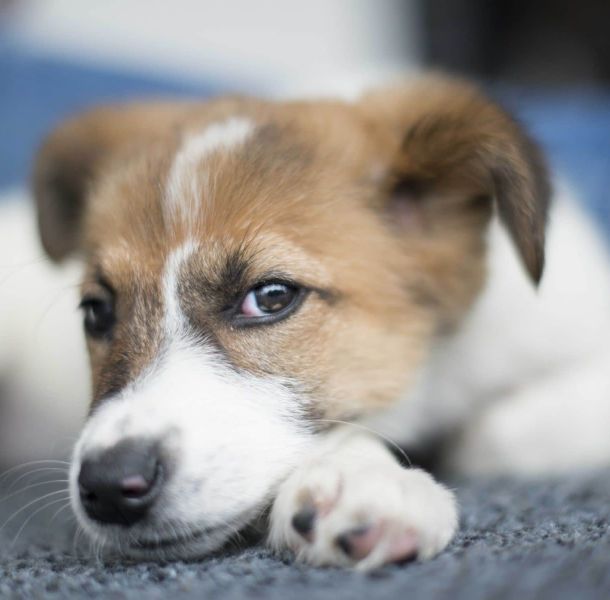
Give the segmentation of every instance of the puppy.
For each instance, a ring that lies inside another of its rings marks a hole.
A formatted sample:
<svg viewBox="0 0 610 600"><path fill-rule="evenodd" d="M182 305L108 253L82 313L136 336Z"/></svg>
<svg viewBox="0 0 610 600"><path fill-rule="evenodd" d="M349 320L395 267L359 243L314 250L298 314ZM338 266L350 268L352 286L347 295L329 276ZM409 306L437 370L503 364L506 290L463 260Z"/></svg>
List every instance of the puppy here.
<svg viewBox="0 0 610 600"><path fill-rule="evenodd" d="M53 261L78 252L86 262L81 301L92 372L93 395L89 416L74 450L70 476L71 503L81 525L92 538L135 557L190 558L212 552L269 508L268 543L312 564L369 568L413 557L428 559L446 547L457 529L458 513L454 494L422 470L400 466L387 446L442 445L447 465L463 471L540 473L606 464L610 458L610 270L601 242L568 198L558 197L552 212L548 267L544 281L545 235L551 193L541 152L516 122L477 89L462 81L432 77L366 95L359 101L268 102L234 97L203 103L140 104L96 109L59 126L42 147L35 167L34 186L42 244Z"/></svg>

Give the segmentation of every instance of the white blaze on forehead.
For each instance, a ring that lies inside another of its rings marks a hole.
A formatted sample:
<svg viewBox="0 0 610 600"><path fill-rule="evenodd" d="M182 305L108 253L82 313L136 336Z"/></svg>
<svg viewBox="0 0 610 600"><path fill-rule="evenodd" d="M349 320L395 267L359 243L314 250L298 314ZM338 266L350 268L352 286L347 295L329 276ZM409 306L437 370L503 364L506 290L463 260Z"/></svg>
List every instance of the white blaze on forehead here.
<svg viewBox="0 0 610 600"><path fill-rule="evenodd" d="M211 124L199 133L189 135L177 153L169 173L166 186L166 194L164 206L165 215L168 221L182 220L188 223L189 219L195 217L200 207L201 196L211 191L208 185L209 173L201 171L201 162L207 157L217 152L230 150L244 143L254 129L254 123L249 119L242 117L232 117L223 121Z"/></svg>
<svg viewBox="0 0 610 600"><path fill-rule="evenodd" d="M190 239L177 248L171 251L166 261L163 276L163 297L165 309L164 320L165 332L170 340L184 334L186 322L180 306L179 295L179 279L180 271L185 262L190 258L197 249L197 244L194 240Z"/></svg>

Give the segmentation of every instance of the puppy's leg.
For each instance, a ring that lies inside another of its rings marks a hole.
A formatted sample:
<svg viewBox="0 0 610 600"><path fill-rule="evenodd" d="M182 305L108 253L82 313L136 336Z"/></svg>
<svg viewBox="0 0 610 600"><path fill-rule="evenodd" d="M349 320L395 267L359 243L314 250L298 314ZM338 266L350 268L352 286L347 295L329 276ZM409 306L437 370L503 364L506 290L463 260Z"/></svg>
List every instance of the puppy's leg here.
<svg viewBox="0 0 610 600"><path fill-rule="evenodd" d="M500 401L487 407L478 417L470 423L454 447L446 455L451 458L450 468L463 473L477 474L502 472L529 475L549 474L610 465L610 353L606 352L581 364L571 364L545 378L525 384Z"/></svg>
<svg viewBox="0 0 610 600"><path fill-rule="evenodd" d="M457 506L453 494L422 470L402 468L387 449L377 440L367 435L341 430L328 435L307 463L298 468L282 485L272 508L269 542L276 549L291 548L299 559L315 565L354 565L361 570L413 557L427 559L439 552L449 543L457 527Z"/></svg>

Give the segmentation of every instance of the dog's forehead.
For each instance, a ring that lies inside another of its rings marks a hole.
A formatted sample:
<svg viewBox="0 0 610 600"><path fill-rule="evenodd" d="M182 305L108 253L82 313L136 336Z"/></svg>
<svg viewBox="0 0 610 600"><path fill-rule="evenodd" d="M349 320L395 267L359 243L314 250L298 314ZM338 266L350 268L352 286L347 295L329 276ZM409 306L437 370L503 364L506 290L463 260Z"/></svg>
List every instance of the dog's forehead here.
<svg viewBox="0 0 610 600"><path fill-rule="evenodd" d="M187 239L194 238L213 248L216 241L227 252L247 238L273 239L273 235L298 234L296 224L306 231L308 221L316 220L316 230L320 231L320 220L327 219L329 212L317 210L331 199L335 207L349 196L338 191L348 183L361 183L366 141L353 118L346 118L342 111L312 111L310 116L295 108L263 116L241 111L213 120L189 123L166 139L139 148L121 164L116 164L94 191L86 232L90 247L127 264L137 262L158 273L170 252Z"/></svg>

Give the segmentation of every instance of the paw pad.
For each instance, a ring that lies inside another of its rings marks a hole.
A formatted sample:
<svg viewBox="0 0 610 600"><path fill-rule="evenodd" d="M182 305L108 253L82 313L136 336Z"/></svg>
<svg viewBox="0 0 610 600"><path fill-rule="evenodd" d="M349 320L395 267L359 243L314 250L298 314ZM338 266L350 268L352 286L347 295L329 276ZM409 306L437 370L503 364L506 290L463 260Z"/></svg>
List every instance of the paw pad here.
<svg viewBox="0 0 610 600"><path fill-rule="evenodd" d="M363 525L352 529L340 535L335 538L335 544L349 557L353 559L359 560L367 556L373 548L381 536L380 531L376 528L367 525Z"/></svg>

